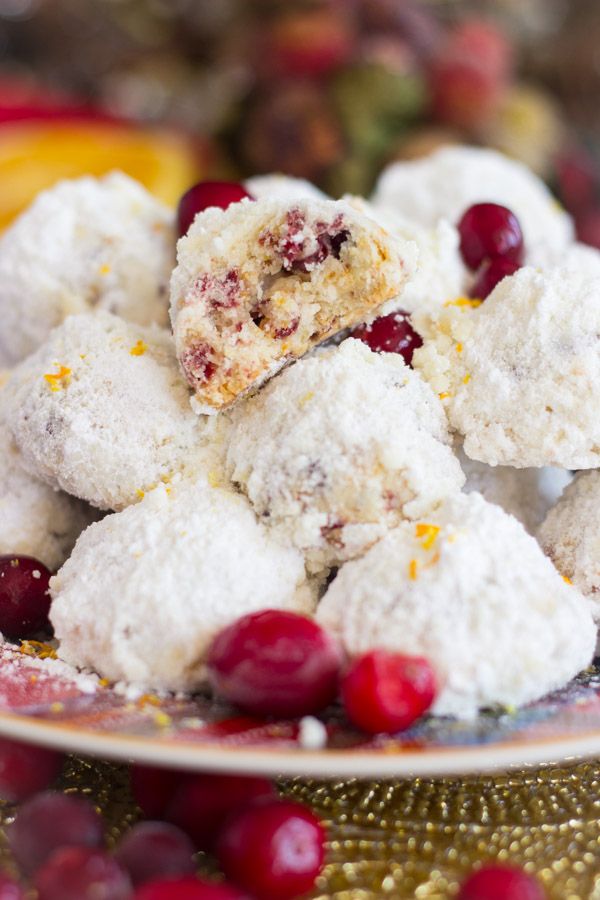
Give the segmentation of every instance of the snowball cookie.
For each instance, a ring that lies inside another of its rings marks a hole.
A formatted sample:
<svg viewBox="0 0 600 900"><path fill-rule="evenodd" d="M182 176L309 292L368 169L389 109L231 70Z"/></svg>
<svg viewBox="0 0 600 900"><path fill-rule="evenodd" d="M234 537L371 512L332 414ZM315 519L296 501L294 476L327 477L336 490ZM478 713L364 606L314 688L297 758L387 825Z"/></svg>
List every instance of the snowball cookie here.
<svg viewBox="0 0 600 900"><path fill-rule="evenodd" d="M538 539L545 553L551 558L559 572L570 580L593 603L593 613L596 621L600 623L600 470L596 470L578 474L557 503L549 512L538 531Z"/></svg>
<svg viewBox="0 0 600 900"><path fill-rule="evenodd" d="M72 665L91 668L110 680L123 680L156 689L191 690L203 683L203 658L213 635L242 615L265 608L280 608L308 614L313 611L313 595L308 586L300 553L279 543L260 525L244 497L196 481L183 479L171 487L160 485L139 503L92 526L80 538L69 560L51 581L51 619L59 644L59 656Z"/></svg>
<svg viewBox="0 0 600 900"><path fill-rule="evenodd" d="M28 469L54 487L60 488L103 509L120 509L138 500L143 492L198 460L205 431L203 422L190 408L188 389L182 380L174 354L171 336L166 330L136 326L106 312L92 314L69 317L15 373L14 401L11 405L9 423Z"/></svg>
<svg viewBox="0 0 600 900"><path fill-rule="evenodd" d="M37 348L46 338L50 330L70 314L102 308L139 324L159 323L166 326L168 315L167 287L174 260L173 216L169 209L153 197L139 184L123 174L116 172L100 178L85 177L61 182L42 193L0 238L0 316L4 325L0 334L0 365L13 365Z"/></svg>
<svg viewBox="0 0 600 900"><path fill-rule="evenodd" d="M7 427L5 419L5 395L7 388L0 391L0 554L18 554L32 556L44 563L51 570L57 569L68 556L79 534L95 518L94 511L85 504L53 488L33 477L23 469L19 453Z"/></svg>
<svg viewBox="0 0 600 900"><path fill-rule="evenodd" d="M520 521L529 533L534 533L548 511L556 502L573 477L568 470L550 467L518 469L506 466L490 466L470 459L460 450L457 455L466 478L464 489L466 493L479 492L488 502L497 504Z"/></svg>
<svg viewBox="0 0 600 900"><path fill-rule="evenodd" d="M337 636L351 657L376 648L427 657L437 673L441 688L433 712L470 718L480 708L500 704L512 706L527 703L565 684L591 661L597 636L587 599L565 582L521 524L476 493L451 497L442 509L424 522L400 524L362 557L343 566L318 607L317 621Z"/></svg>
<svg viewBox="0 0 600 900"><path fill-rule="evenodd" d="M568 268L553 268L544 273L528 266L502 281L479 307L449 305L438 321L438 334L415 353L412 364L442 397L452 426L465 437L464 450L469 457L494 465L509 465L519 467L554 466L572 469L600 467L600 417L598 413L598 393L600 389L600 355L597 348L600 331L600 279Z"/></svg>
<svg viewBox="0 0 600 900"><path fill-rule="evenodd" d="M271 174L252 176L244 181L244 186L255 200L266 198L271 199L290 199L301 198L322 200L328 199L327 195L309 181L305 179L275 173Z"/></svg>
<svg viewBox="0 0 600 900"><path fill-rule="evenodd" d="M374 353L360 341L348 339L338 347L320 351L288 368L261 391L234 411L227 456L230 477L249 497L258 515L285 532L305 554L310 572L318 572L362 552L404 517L416 517L462 487L464 477L451 448L442 405L425 383L396 354Z"/></svg>
<svg viewBox="0 0 600 900"><path fill-rule="evenodd" d="M533 251L539 244L560 250L572 240L574 232L571 219L561 208L543 182L524 165L493 150L464 146L442 147L423 159L393 163L383 171L376 186L372 200L375 206L397 212L421 225L431 227L442 217L456 224L469 206L479 202L495 202L509 207L518 217L523 231L527 251Z"/></svg>
<svg viewBox="0 0 600 900"><path fill-rule="evenodd" d="M195 392L197 411L211 413L230 406L239 396L275 373L280 367L332 335L373 315L383 303L400 293L417 251L414 245L395 239L370 219L356 212L348 203L323 200L264 200L234 203L225 211L213 208L199 214L187 234L178 243L178 263L171 280L171 312L176 348L183 372Z"/></svg>

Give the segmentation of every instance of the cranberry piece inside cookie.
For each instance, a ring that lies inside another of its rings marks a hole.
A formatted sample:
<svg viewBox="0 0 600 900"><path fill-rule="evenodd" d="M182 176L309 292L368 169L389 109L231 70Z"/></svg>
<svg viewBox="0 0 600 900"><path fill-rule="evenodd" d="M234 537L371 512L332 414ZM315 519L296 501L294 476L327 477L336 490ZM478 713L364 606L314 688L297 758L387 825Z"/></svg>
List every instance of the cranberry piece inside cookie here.
<svg viewBox="0 0 600 900"><path fill-rule="evenodd" d="M476 270L484 260L500 258L519 264L523 263L524 249L523 236L520 224L516 216L506 207L493 203L478 203L470 207L463 215L458 226L460 237L460 250L464 261L469 268Z"/></svg>
<svg viewBox="0 0 600 900"><path fill-rule="evenodd" d="M419 334L412 327L409 314L400 310L385 316L380 317L367 325L362 325L352 331L350 336L367 344L372 351L379 352L396 353L402 356L407 365L410 365L415 350L422 346L422 340Z"/></svg>
<svg viewBox="0 0 600 900"><path fill-rule="evenodd" d="M197 214L206 209L212 207L227 209L230 204L238 202L244 199L253 199L241 184L235 182L219 181L202 181L190 188L180 199L177 211L177 227L179 236L185 235Z"/></svg>

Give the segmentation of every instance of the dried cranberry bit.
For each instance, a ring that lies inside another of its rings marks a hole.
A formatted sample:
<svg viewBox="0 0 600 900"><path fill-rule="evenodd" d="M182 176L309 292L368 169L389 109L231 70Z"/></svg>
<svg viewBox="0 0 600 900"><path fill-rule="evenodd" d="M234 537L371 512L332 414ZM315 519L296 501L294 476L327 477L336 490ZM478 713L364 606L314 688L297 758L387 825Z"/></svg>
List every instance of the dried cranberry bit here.
<svg viewBox="0 0 600 900"><path fill-rule="evenodd" d="M188 381L192 387L208 383L217 371L217 367L211 358L213 352L210 345L200 341L199 343L191 344L183 354L181 360L181 366Z"/></svg>
<svg viewBox="0 0 600 900"><path fill-rule="evenodd" d="M122 839L115 853L115 858L129 875L134 887L156 879L187 875L193 873L196 868L193 856L195 849L189 837L177 827L168 823L147 821L137 824Z"/></svg>
<svg viewBox="0 0 600 900"><path fill-rule="evenodd" d="M340 658L340 651L335 641L314 621L298 614L280 610L267 610L244 616L225 629L214 639L207 656L208 674L215 692L240 708L252 714L294 717L318 712L334 700L337 693Z"/></svg>
<svg viewBox="0 0 600 900"><path fill-rule="evenodd" d="M67 847L56 851L36 874L34 884L38 892L38 900L128 900L131 895L131 885L128 877L116 860L103 851L81 847Z"/></svg>
<svg viewBox="0 0 600 900"><path fill-rule="evenodd" d="M471 295L476 299L485 300L503 278L513 275L521 266L508 260L502 259L492 259L483 264L471 289Z"/></svg>
<svg viewBox="0 0 600 900"><path fill-rule="evenodd" d="M517 217L506 207L493 203L479 203L470 207L463 215L458 226L460 238L460 251L466 266L476 271L485 260L500 258L522 265L524 255L523 234Z"/></svg>
<svg viewBox="0 0 600 900"><path fill-rule="evenodd" d="M102 845L104 838L104 823L94 807L86 798L49 791L35 796L20 807L8 832L8 842L15 859L23 871L28 874L36 870L58 849L65 846L81 846L94 848Z"/></svg>
<svg viewBox="0 0 600 900"><path fill-rule="evenodd" d="M360 340L369 346L372 351L377 352L395 353L401 355L407 365L411 365L414 351L423 345L422 337L413 329L409 313L399 310L388 315L377 318L371 324L358 326L351 332L350 337Z"/></svg>
<svg viewBox="0 0 600 900"><path fill-rule="evenodd" d="M300 323L300 318L298 317L292 320L287 327L276 329L273 333L273 337L277 339L283 339L289 337L297 331Z"/></svg>
<svg viewBox="0 0 600 900"><path fill-rule="evenodd" d="M353 662L342 679L341 692L343 703L349 719L358 728L368 733L393 733L406 729L430 708L436 696L436 679L430 664L424 658L407 656L382 650L374 650L360 657Z"/></svg>
<svg viewBox="0 0 600 900"><path fill-rule="evenodd" d="M213 883L190 877L178 879L167 879L153 882L138 888L133 896L133 900L250 900L250 898L235 887L224 883Z"/></svg>
<svg viewBox="0 0 600 900"><path fill-rule="evenodd" d="M57 752L34 746L23 744L6 739L0 739L0 799L9 802L21 802L39 791L44 790L56 779L62 767L64 757Z"/></svg>
<svg viewBox="0 0 600 900"><path fill-rule="evenodd" d="M256 801L230 819L220 837L217 850L218 859L226 876L252 894L266 900L284 900L301 895L310 890L323 866L324 858L325 831L321 823L309 809L299 804L280 800Z"/></svg>
<svg viewBox="0 0 600 900"><path fill-rule="evenodd" d="M538 881L516 867L493 864L482 868L473 874L466 880L458 894L458 900L545 900L546 894Z"/></svg>
<svg viewBox="0 0 600 900"><path fill-rule="evenodd" d="M239 306L240 296L240 282L238 270L230 269L223 278L208 273L204 273L196 279L192 291L193 296L209 295L205 298L213 309L231 309Z"/></svg>
<svg viewBox="0 0 600 900"><path fill-rule="evenodd" d="M219 181L202 181L190 188L180 199L177 211L177 222L178 236L181 237L187 233L197 214L211 207L217 207L225 210L233 203L246 199L253 199L241 184L233 182Z"/></svg>
<svg viewBox="0 0 600 900"><path fill-rule="evenodd" d="M344 226L343 216L339 215L330 223L317 222L307 230L305 215L298 209L293 209L287 212L284 236L277 241L271 233L261 235L260 242L270 244L281 258L284 272L291 274L306 274L332 256L336 259L340 259L342 247L350 236L350 232ZM316 248L309 251L316 243Z"/></svg>
<svg viewBox="0 0 600 900"><path fill-rule="evenodd" d="M0 631L8 638L24 638L49 626L48 617L51 601L49 590L49 581L51 574L44 564L32 557L26 556L6 556L0 556Z"/></svg>

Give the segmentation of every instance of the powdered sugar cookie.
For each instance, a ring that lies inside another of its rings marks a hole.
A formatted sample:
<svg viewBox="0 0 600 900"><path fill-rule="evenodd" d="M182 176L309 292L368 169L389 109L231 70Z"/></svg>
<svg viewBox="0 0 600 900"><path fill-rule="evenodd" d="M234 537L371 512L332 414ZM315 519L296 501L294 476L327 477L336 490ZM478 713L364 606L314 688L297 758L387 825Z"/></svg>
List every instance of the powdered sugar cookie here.
<svg viewBox="0 0 600 900"><path fill-rule="evenodd" d="M191 690L203 683L203 657L214 634L242 615L265 608L281 608L309 614L314 606L312 591L308 588L301 554L280 544L258 523L246 500L238 495L210 487L199 481L186 480L169 488L161 484L136 505L105 518L83 534L66 564L51 582L52 601L51 618L59 644L59 657L78 667L90 667L110 680L123 680L154 689Z"/></svg>
<svg viewBox="0 0 600 900"><path fill-rule="evenodd" d="M0 335L0 365L14 364L36 349L67 315L102 308L139 324L168 324L168 281L174 262L174 238L171 212L139 184L123 174L116 172L100 178L85 177L62 182L38 195L33 203L0 238L0 315L4 324Z"/></svg>
<svg viewBox="0 0 600 900"><path fill-rule="evenodd" d="M132 325L106 312L99 313L70 317L52 333L45 344L22 364L14 375L14 395L9 422L28 469L36 476L103 509L120 509L138 500L145 490L180 470L203 463L204 422L190 409L188 389L182 380L174 354L171 336L165 330Z"/></svg>
<svg viewBox="0 0 600 900"><path fill-rule="evenodd" d="M198 215L186 236L178 242L178 263L171 280L171 313L177 352L183 372L195 392L197 411L214 412L230 406L237 398L269 377L285 364L332 335L373 315L384 302L400 293L416 252L414 245L394 239L375 223L343 202L308 200L265 200L234 203L225 211L213 208Z"/></svg>
<svg viewBox="0 0 600 900"><path fill-rule="evenodd" d="M310 571L316 572L359 554L404 517L416 517L461 487L464 477L451 448L442 406L430 389L396 354L374 354L362 342L350 339L335 348L322 350L286 369L257 394L234 411L227 460L230 476L247 494L259 516L283 531L305 553Z"/></svg>
<svg viewBox="0 0 600 900"><path fill-rule="evenodd" d="M516 520L475 493L450 498L443 508L424 521L402 523L360 558L343 566L320 603L317 613L319 623L337 635L351 657L376 647L426 657L436 670L442 688L433 708L434 713L473 717L479 708L496 704L521 705L561 686L591 662L597 634L586 598L564 581L533 539Z"/></svg>
<svg viewBox="0 0 600 900"><path fill-rule="evenodd" d="M465 305L448 307L440 317L436 335L414 353L413 364L444 400L450 423L464 438L464 450L469 457L494 465L509 465L518 467L555 466L574 469L600 466L600 419L597 413L600 367L597 336L600 332L600 278L568 268L552 268L543 273L527 266L501 282L478 309Z"/></svg>

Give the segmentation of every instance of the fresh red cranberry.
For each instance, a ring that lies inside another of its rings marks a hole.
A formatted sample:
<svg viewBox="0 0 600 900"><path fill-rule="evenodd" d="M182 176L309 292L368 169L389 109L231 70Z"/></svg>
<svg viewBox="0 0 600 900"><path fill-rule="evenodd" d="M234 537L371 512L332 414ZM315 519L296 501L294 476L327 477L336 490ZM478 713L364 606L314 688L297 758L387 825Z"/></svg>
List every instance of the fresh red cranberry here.
<svg viewBox="0 0 600 900"><path fill-rule="evenodd" d="M482 300L486 299L500 281L504 278L514 274L521 266L509 260L499 258L489 260L483 264L471 289L472 297Z"/></svg>
<svg viewBox="0 0 600 900"><path fill-rule="evenodd" d="M284 900L303 894L311 889L323 866L325 834L322 824L309 809L297 803L280 800L258 801L242 810L226 824L218 842L217 856L223 870L228 878L262 900Z"/></svg>
<svg viewBox="0 0 600 900"><path fill-rule="evenodd" d="M180 879L166 879L144 885L136 890L132 900L249 900L249 898L235 887L224 883L213 883L189 877Z"/></svg>
<svg viewBox="0 0 600 900"><path fill-rule="evenodd" d="M127 875L116 860L101 850L82 847L65 847L55 852L35 875L34 885L38 893L38 900L128 900L131 894L131 885Z"/></svg>
<svg viewBox="0 0 600 900"><path fill-rule="evenodd" d="M34 558L26 556L0 556L0 631L8 638L24 638L48 626L48 615L51 601L49 591L50 572L44 565Z"/></svg>
<svg viewBox="0 0 600 900"><path fill-rule="evenodd" d="M189 837L177 827L166 823L148 821L137 824L122 839L115 853L115 858L128 873L134 887L159 878L163 879L192 874L196 868L193 858L195 849Z"/></svg>
<svg viewBox="0 0 600 900"><path fill-rule="evenodd" d="M517 217L506 207L493 203L479 203L470 207L463 215L458 226L460 237L460 251L466 265L473 270L477 270L483 261L489 259L501 258L522 265L524 254L524 247L522 231Z"/></svg>
<svg viewBox="0 0 600 900"><path fill-rule="evenodd" d="M407 728L431 706L436 694L435 678L431 666L425 659L375 649L358 658L351 664L342 681L341 692L345 710L351 722L363 731L373 734L383 732L395 733Z"/></svg>
<svg viewBox="0 0 600 900"><path fill-rule="evenodd" d="M162 818L174 792L177 787L185 777L183 773L167 769L138 765L132 765L130 772L130 785L133 798L147 818Z"/></svg>
<svg viewBox="0 0 600 900"><path fill-rule="evenodd" d="M422 340L420 336L412 327L409 314L401 310L378 318L368 325L361 325L352 331L350 336L367 344L373 352L397 353L401 355L407 365L411 364L414 351L422 346Z"/></svg>
<svg viewBox="0 0 600 900"><path fill-rule="evenodd" d="M197 849L212 850L217 839L219 830L229 816L243 806L260 797L272 797L276 794L272 782L264 778L232 775L216 775L198 774L189 778L180 784L165 812L166 819L188 834Z"/></svg>
<svg viewBox="0 0 600 900"><path fill-rule="evenodd" d="M595 207L582 214L578 214L575 219L576 233L578 240L586 244L600 249L600 208Z"/></svg>
<svg viewBox="0 0 600 900"><path fill-rule="evenodd" d="M242 617L220 633L210 647L207 659L208 672L215 691L230 702L252 714L294 717L317 712L333 701L337 693L340 652L334 640L314 621L298 614L279 610L266 610Z"/></svg>
<svg viewBox="0 0 600 900"><path fill-rule="evenodd" d="M27 875L34 872L48 859L55 850L67 846L99 847L103 843L104 835L103 821L91 803L86 798L49 791L34 796L18 809L14 822L9 828L8 835L9 845L18 864Z"/></svg>
<svg viewBox="0 0 600 900"><path fill-rule="evenodd" d="M0 873L0 900L25 900L26 895L19 885L13 880L3 873Z"/></svg>
<svg viewBox="0 0 600 900"><path fill-rule="evenodd" d="M480 869L469 877L463 885L458 896L458 900L545 900L546 895L538 881L528 875L520 869L502 865L489 865Z"/></svg>
<svg viewBox="0 0 600 900"><path fill-rule="evenodd" d="M232 204L246 198L253 199L241 184L235 182L217 181L201 181L189 189L180 199L177 211L177 223L179 236L185 235L189 229L196 215L207 208L214 207L226 209Z"/></svg>
<svg viewBox="0 0 600 900"><path fill-rule="evenodd" d="M62 755L53 751L38 747L19 743L4 739L0 739L0 799L9 802L21 802L39 791L47 788L57 777L62 767L63 759Z"/></svg>

